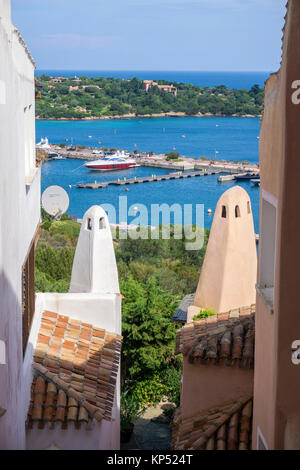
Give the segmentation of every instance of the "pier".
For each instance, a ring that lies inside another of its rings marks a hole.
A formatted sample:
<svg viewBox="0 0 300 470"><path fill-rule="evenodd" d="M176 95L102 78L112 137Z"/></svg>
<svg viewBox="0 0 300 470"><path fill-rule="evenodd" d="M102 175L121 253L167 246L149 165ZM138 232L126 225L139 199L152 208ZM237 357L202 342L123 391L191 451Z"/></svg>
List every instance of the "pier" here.
<svg viewBox="0 0 300 470"><path fill-rule="evenodd" d="M213 175L221 173L221 170L208 170L179 172L163 175L155 175L143 177L126 178L114 180L99 182L95 181L94 183L80 183L75 186L81 189L96 189L105 188L111 185L121 186L145 183L149 183L161 181L166 181L192 178L196 177Z"/></svg>
<svg viewBox="0 0 300 470"><path fill-rule="evenodd" d="M192 171L213 171L221 173L232 174L245 173L243 172L259 173L259 169L258 164L246 162L233 162L222 160L215 160L199 158L198 159L181 156L179 161L167 160L166 155L162 154L158 155L146 156L143 154L138 155L131 155L131 157L136 159L137 164L143 167L158 168L168 170L191 172ZM95 154L92 152L96 149L89 148L76 150L77 151L68 150L64 148L60 148L52 144L50 153L57 152L59 156L63 158L83 160L88 161L92 161L100 159L104 155Z"/></svg>

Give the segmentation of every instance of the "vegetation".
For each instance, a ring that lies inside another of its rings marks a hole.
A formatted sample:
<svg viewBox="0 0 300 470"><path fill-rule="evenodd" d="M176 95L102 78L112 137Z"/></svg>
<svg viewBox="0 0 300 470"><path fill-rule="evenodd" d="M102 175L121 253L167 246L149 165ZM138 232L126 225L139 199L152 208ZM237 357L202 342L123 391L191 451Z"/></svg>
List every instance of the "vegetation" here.
<svg viewBox="0 0 300 470"><path fill-rule="evenodd" d="M218 313L214 311L209 309L201 309L199 313L199 314L193 316L193 321L197 321L196 320L208 318L209 316L213 316L217 314Z"/></svg>
<svg viewBox="0 0 300 470"><path fill-rule="evenodd" d="M121 396L121 400L120 415L121 421L120 423L121 427L121 431L125 431L130 430L132 426L134 421L140 417L144 412L145 408L140 406L140 404L136 398L132 395L128 395L128 391L123 392Z"/></svg>
<svg viewBox="0 0 300 470"><path fill-rule="evenodd" d="M97 117L121 116L128 114L140 116L158 113L176 112L183 113L187 115L206 114L230 116L235 115L239 116L246 114L256 116L262 113L263 94L264 90L257 85L248 90L229 89L225 86L205 87L201 88L195 85L180 83L171 83L178 89L177 96L153 86L146 93L143 81L136 78L127 80L108 78L94 78L80 77L80 79L72 78L67 78L58 83L52 81L51 77L43 75L37 78L43 83L42 96L36 103L36 113L39 118L46 119L79 119ZM158 84L172 84L160 79Z"/></svg>
<svg viewBox="0 0 300 470"><path fill-rule="evenodd" d="M200 251L186 251L185 246L185 239L179 240L174 238L174 229L171 229L171 240L160 239L156 240L131 239L121 240L117 233L115 243L115 252L118 265L121 291L124 297L122 309L122 326L124 338L122 352L122 388L142 406L157 403L165 396L179 404L181 369L181 358L175 355L175 338L178 325L170 321L184 295L195 292L205 252L209 232L205 230L205 245ZM73 260L77 240L81 225L65 216L59 222L44 214L40 239L36 254L36 290L43 292L68 292Z"/></svg>

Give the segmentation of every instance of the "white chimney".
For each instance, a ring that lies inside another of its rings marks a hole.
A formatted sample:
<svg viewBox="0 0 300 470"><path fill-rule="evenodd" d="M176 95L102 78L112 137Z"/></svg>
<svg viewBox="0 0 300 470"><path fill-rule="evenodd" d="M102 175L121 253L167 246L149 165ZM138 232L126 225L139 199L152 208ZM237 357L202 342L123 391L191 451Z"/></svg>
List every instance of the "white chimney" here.
<svg viewBox="0 0 300 470"><path fill-rule="evenodd" d="M74 258L70 288L69 292L74 293L89 293L116 294L120 292L119 287L118 274L113 243L108 217L103 209L99 206L92 206L85 214L83 220Z"/></svg>

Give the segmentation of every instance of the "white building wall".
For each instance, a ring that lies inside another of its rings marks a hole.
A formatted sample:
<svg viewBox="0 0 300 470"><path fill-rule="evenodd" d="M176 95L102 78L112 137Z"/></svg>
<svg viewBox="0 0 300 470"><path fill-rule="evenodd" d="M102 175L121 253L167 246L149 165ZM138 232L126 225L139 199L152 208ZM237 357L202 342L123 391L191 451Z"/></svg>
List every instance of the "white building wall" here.
<svg viewBox="0 0 300 470"><path fill-rule="evenodd" d="M24 375L25 379L24 398L25 402L24 413L24 422L25 422L30 400L30 392L33 375L32 366L33 356L41 323L41 316L44 311L49 311L81 321L117 334L121 335L121 295L119 291L118 273L109 222L106 213L98 206L94 206L85 213L78 241L73 264L71 287L74 292L66 293L40 293L36 295L36 309L24 361ZM35 427L27 432L27 449L47 449L51 447L67 450L87 449L96 450L118 450L120 446L120 369L119 369L112 412L112 421L108 422L104 420L100 423L95 423L93 430L89 431L72 429L63 430L58 426L51 430L46 427L42 430Z"/></svg>
<svg viewBox="0 0 300 470"><path fill-rule="evenodd" d="M0 366L0 407L6 409L5 415L0 418L0 449L20 449L25 447L24 403L22 341L22 317L21 313L22 285L22 267L40 219L40 170L35 168L35 154L34 150L35 136L34 116L35 110L34 64L10 18L10 0L0 0L0 341L4 341L6 352L6 364Z"/></svg>

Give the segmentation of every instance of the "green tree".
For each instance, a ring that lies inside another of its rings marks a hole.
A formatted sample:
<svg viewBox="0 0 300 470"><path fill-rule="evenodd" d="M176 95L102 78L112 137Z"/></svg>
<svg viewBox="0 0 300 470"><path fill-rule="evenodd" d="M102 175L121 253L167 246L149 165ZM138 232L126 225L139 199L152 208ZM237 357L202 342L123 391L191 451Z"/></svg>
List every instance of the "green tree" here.
<svg viewBox="0 0 300 470"><path fill-rule="evenodd" d="M124 335L122 359L123 383L132 387L138 381L153 377L154 374L160 373L169 367L178 364L178 359L174 356L176 326L170 321L175 309L173 302L173 296L162 291L157 285L154 279L150 279L144 285L136 281L129 275L126 280L121 281L121 291L126 300L123 303L123 337Z"/></svg>

